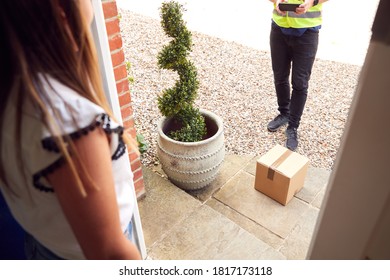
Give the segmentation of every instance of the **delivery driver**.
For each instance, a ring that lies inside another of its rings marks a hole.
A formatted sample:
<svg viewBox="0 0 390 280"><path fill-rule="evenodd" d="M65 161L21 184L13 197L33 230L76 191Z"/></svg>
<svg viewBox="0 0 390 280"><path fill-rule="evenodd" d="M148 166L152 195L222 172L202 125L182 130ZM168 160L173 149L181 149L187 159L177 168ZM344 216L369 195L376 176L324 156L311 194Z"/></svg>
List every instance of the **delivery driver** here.
<svg viewBox="0 0 390 280"><path fill-rule="evenodd" d="M322 22L322 4L328 0L289 0L287 4L301 4L293 12L279 10L279 3L287 3L287 1L281 0L269 0L274 3L274 7L270 37L270 44L273 74L278 106L279 115L269 122L267 126L268 130L272 132L287 124L286 135L286 147L294 151L298 145L298 134L297 132L306 101L308 90L308 85L317 50L319 32ZM291 78L292 92L290 89L290 71L291 73Z"/></svg>

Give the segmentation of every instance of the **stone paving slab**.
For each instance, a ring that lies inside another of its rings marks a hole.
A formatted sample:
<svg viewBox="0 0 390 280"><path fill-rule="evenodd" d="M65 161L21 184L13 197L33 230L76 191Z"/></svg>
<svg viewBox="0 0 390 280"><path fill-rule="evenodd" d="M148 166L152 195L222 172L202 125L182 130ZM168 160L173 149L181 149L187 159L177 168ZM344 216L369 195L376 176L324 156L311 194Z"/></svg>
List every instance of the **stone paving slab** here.
<svg viewBox="0 0 390 280"><path fill-rule="evenodd" d="M171 230L162 241L153 246L149 252L149 256L153 259L184 260L220 260L271 259L286 259L282 254L243 229L220 213L205 205L197 209L189 216Z"/></svg>
<svg viewBox="0 0 390 280"><path fill-rule="evenodd" d="M319 209L310 207L308 211L306 211L302 217L295 226L290 235L287 237L285 242L279 251L288 258L286 259L299 260L307 259L306 258L312 237L315 227L319 213Z"/></svg>
<svg viewBox="0 0 390 280"><path fill-rule="evenodd" d="M325 198L325 196L326 188L325 188L321 190L316 197L312 203L312 206L320 209L323 202Z"/></svg>
<svg viewBox="0 0 390 280"><path fill-rule="evenodd" d="M294 197L286 206L284 206L254 189L254 176L244 171L240 171L218 192L213 196L218 200L232 208L243 215L249 218L281 237L286 238L291 232L301 217L308 209L309 205Z"/></svg>
<svg viewBox="0 0 390 280"><path fill-rule="evenodd" d="M275 249L279 250L284 242L284 239L268 230L268 229L264 227L233 209L217 200L213 198L207 201L206 204L222 214L253 235L259 239L268 244Z"/></svg>
<svg viewBox="0 0 390 280"><path fill-rule="evenodd" d="M304 186L300 192L296 194L296 198L297 197L310 204L317 198L319 203L322 200L325 188L327 186L330 175L330 171L323 169L319 168L315 168L311 166L309 166L305 180Z"/></svg>
<svg viewBox="0 0 390 280"><path fill-rule="evenodd" d="M201 203L177 187L172 184L166 179L151 170L147 168L143 168L143 175L145 184L146 196L138 202L138 204L145 241L147 248L151 246L158 241L183 219L192 213L196 209L200 207Z"/></svg>
<svg viewBox="0 0 390 280"><path fill-rule="evenodd" d="M203 189L194 191L189 191L188 193L203 202L210 198L213 194L215 192L229 180L239 171L250 162L253 158L253 156L240 156L231 154L227 154L219 172L216 179L210 185Z"/></svg>
<svg viewBox="0 0 390 280"><path fill-rule="evenodd" d="M255 176L256 172L256 166L257 160L261 157L259 156L254 156L248 163L244 168L244 172L245 171L250 174L254 176Z"/></svg>

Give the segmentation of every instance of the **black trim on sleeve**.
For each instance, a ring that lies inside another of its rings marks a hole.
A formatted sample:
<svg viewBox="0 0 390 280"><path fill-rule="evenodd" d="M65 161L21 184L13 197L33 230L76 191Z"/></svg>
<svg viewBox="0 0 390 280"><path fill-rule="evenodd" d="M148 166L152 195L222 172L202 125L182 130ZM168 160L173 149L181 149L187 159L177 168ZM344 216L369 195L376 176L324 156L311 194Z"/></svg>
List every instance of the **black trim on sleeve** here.
<svg viewBox="0 0 390 280"><path fill-rule="evenodd" d="M106 134L110 134L114 133L118 134L118 145L115 151L111 157L111 160L116 160L126 153L126 146L123 140L123 127L121 126L111 129L111 119L107 114L103 113L98 115L93 123L86 127L74 132L67 135L73 140L79 139L81 137L87 135L91 131L98 127L102 127ZM60 157L60 158L42 170L38 172L33 175L33 183L34 187L41 191L46 192L55 192L52 188L46 186L41 182L41 178L46 176L54 171L65 163L64 157ZM60 153L60 149L59 149L55 140L53 137L46 137L41 142L43 148L51 152Z"/></svg>
<svg viewBox="0 0 390 280"><path fill-rule="evenodd" d="M58 168L62 166L65 162L64 158L62 157L44 169L39 172L34 174L33 177L33 183L34 187L41 191L46 192L54 192L54 189L51 188L46 186L41 182L41 178L44 177L45 177L51 173Z"/></svg>

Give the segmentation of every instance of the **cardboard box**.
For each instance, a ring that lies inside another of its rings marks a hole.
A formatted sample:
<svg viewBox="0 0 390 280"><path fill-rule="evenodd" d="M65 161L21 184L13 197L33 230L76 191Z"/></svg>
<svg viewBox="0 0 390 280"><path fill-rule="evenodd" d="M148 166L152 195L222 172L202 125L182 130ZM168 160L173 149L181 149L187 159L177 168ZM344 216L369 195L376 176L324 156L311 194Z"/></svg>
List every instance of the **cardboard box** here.
<svg viewBox="0 0 390 280"><path fill-rule="evenodd" d="M258 159L256 168L255 185L255 189L272 198L282 204L285 205L291 200L296 193L300 191L303 187L309 163L309 159L278 144Z"/></svg>

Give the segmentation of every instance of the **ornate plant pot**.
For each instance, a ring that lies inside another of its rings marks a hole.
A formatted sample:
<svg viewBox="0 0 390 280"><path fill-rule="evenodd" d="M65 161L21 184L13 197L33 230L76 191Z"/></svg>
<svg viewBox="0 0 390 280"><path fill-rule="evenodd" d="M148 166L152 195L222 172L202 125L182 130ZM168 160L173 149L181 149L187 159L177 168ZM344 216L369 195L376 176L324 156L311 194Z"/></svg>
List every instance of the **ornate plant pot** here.
<svg viewBox="0 0 390 280"><path fill-rule="evenodd" d="M158 130L157 153L163 170L166 174L171 182L180 188L186 190L195 190L203 188L210 184L216 178L225 156L225 150L223 130L223 123L220 117L209 111L201 109L200 112L204 116L207 129L207 134L204 140L197 142L182 142L174 140L168 137L167 134L172 129L173 123L170 118L162 117L158 124Z"/></svg>

